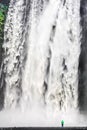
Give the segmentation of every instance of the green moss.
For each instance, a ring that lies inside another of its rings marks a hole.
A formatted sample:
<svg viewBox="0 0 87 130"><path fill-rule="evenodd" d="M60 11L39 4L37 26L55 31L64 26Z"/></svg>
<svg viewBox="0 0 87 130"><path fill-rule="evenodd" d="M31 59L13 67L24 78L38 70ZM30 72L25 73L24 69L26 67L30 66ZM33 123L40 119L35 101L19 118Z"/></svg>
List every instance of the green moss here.
<svg viewBox="0 0 87 130"><path fill-rule="evenodd" d="M0 3L0 44L3 43L4 35L4 25L7 13L8 8L9 7Z"/></svg>
<svg viewBox="0 0 87 130"><path fill-rule="evenodd" d="M5 23L0 21L0 26L5 25L3 24Z"/></svg>

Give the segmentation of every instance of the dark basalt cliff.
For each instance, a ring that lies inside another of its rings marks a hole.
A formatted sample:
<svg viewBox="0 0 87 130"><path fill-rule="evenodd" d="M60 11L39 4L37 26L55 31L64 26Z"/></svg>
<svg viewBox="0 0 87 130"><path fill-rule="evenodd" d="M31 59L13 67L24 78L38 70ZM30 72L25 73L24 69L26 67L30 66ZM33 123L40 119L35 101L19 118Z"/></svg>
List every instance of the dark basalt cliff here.
<svg viewBox="0 0 87 130"><path fill-rule="evenodd" d="M8 5L5 5L9 3L4 1L2 2L2 1L0 2L0 72L2 68L2 60L3 60L3 48L2 49L3 41L4 41L4 25L5 25L5 20L6 20L7 11L8 11ZM3 77L3 74L0 76L0 111L3 108L3 102L4 102L4 87L3 88L1 84L2 84L1 79ZM5 2L4 4L3 2ZM7 3L5 4L5 3Z"/></svg>
<svg viewBox="0 0 87 130"><path fill-rule="evenodd" d="M86 112L87 110L87 0L81 0L81 5L80 3L81 7L80 8L81 22L80 22L82 30L81 31L81 51L79 61L79 81L78 88L79 98L78 96L80 110Z"/></svg>

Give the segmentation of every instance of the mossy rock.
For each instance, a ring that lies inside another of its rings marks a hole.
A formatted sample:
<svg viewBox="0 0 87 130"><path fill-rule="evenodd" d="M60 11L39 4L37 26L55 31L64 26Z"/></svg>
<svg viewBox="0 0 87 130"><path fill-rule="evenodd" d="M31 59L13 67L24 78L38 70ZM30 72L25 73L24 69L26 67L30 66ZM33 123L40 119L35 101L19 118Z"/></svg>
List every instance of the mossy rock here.
<svg viewBox="0 0 87 130"><path fill-rule="evenodd" d="M8 7L0 3L0 45L1 47L4 40L4 25L5 21L8 8Z"/></svg>

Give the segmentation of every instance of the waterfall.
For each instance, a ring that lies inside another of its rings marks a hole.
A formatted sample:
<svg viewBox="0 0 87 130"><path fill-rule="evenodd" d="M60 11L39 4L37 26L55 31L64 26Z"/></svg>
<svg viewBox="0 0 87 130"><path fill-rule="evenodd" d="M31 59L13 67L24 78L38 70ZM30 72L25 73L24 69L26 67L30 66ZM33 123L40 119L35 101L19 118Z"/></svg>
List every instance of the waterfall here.
<svg viewBox="0 0 87 130"><path fill-rule="evenodd" d="M63 1L53 0L55 1L50 0L48 4L42 13L42 15L37 17L37 13L36 15L37 10L36 3L32 3L31 7L30 20L31 26L29 30L27 44L27 59L25 64L25 68L23 72L22 88L23 92L22 95L22 100L23 106L27 105L40 104L38 105L44 104L47 106L51 105L50 106L54 109L54 108L59 110L64 109L64 110L70 107L75 108L79 107L78 106L78 68L80 49L80 16L79 12L80 6L80 1L78 0L72 1Z"/></svg>
<svg viewBox="0 0 87 130"><path fill-rule="evenodd" d="M87 89L86 85L87 83L87 78L86 74L87 70L86 37L87 27L86 29L87 19L86 20L87 7L86 9L87 4L86 0L10 0L8 12L4 30L4 38L2 58L2 62L0 70L0 110L3 109L0 113L0 122L2 122L0 126L54 126L58 126L60 121L63 119L65 120L65 126L87 126L87 118L86 114L81 114L81 110L87 113L87 93L86 95ZM8 117L9 115L9 121Z"/></svg>
<svg viewBox="0 0 87 130"><path fill-rule="evenodd" d="M5 74L5 96L4 105L5 109L14 108L21 106L25 108L31 106L37 105L38 106L44 106L48 107L49 106L54 110L68 110L68 108L78 108L78 69L80 50L80 30L81 32L80 25L80 0L39 0L41 1L35 0L11 0L10 3L7 18L5 25L4 35L4 45L3 43L4 53L3 70Z"/></svg>

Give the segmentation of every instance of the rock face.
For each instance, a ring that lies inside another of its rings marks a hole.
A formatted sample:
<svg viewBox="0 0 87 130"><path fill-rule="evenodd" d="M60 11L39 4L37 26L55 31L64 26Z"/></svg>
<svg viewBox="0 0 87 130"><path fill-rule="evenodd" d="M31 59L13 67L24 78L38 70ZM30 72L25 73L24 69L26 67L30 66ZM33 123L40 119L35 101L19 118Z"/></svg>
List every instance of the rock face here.
<svg viewBox="0 0 87 130"><path fill-rule="evenodd" d="M79 98L79 102L80 110L81 110L86 112L87 110L87 1L85 0L81 0L81 4L79 5L81 5L80 10L81 19L81 23L80 23L82 28L81 37L81 52L79 62L79 85L77 86L79 86L78 90L79 88L78 93L79 91L79 96L78 100Z"/></svg>
<svg viewBox="0 0 87 130"><path fill-rule="evenodd" d="M9 4L10 0L0 0L0 3L7 5Z"/></svg>
<svg viewBox="0 0 87 130"><path fill-rule="evenodd" d="M3 51L2 46L4 39L4 25L5 21L8 8L8 6L4 5L1 3L0 4L0 69L2 69L1 62L2 64L3 55ZM4 89L1 84L2 84L1 80L2 76L4 79L3 74L1 75L0 73L0 110L1 110L3 106L4 94Z"/></svg>

